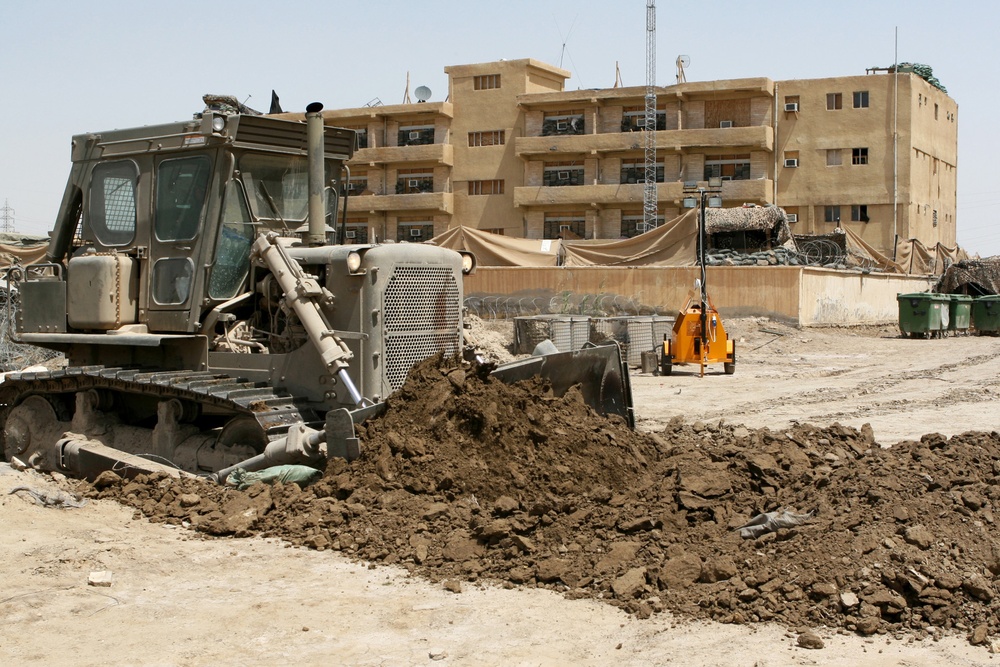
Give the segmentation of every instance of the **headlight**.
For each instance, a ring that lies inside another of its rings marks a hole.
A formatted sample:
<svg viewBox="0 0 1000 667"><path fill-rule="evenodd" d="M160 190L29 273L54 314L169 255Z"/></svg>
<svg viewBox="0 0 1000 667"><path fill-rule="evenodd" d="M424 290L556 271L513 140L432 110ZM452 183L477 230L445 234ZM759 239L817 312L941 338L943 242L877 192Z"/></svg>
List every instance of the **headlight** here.
<svg viewBox="0 0 1000 667"><path fill-rule="evenodd" d="M212 126L213 132L220 133L225 129L226 121L225 117L221 116L215 116L212 120Z"/></svg>
<svg viewBox="0 0 1000 667"><path fill-rule="evenodd" d="M361 267L362 259L360 253L356 252L350 252L347 257L347 267L349 272L353 274L357 272Z"/></svg>
<svg viewBox="0 0 1000 667"><path fill-rule="evenodd" d="M462 274L470 274L474 271L476 264L475 256L471 253L461 252L462 260Z"/></svg>

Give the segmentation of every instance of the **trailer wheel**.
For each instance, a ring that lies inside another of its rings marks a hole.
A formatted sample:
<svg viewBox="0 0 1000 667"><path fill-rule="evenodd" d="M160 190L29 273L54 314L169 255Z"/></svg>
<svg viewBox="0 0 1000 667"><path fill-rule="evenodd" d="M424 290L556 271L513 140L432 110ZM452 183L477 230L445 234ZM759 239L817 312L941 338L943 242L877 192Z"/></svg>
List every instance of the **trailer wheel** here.
<svg viewBox="0 0 1000 667"><path fill-rule="evenodd" d="M731 363L727 362L724 362L724 370L725 374L730 375L734 374L736 365L735 361Z"/></svg>
<svg viewBox="0 0 1000 667"><path fill-rule="evenodd" d="M672 371L672 359L665 354L662 354L660 362L660 375L667 376L671 375Z"/></svg>

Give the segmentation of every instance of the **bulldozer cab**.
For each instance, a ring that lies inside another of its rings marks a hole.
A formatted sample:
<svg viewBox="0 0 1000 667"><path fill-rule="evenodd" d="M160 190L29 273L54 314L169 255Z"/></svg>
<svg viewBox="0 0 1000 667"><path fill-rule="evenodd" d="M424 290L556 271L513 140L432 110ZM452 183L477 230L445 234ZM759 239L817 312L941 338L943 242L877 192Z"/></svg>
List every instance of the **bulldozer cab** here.
<svg viewBox="0 0 1000 667"><path fill-rule="evenodd" d="M192 122L78 136L74 138L73 169L49 253L50 261L66 265L68 327L73 330L101 332L136 325L143 331L189 333L198 331L204 311L244 291L248 275L251 244L259 232L271 229L290 236L307 219L308 179L305 124L251 115L224 115L209 112ZM335 211L341 163L350 157L354 141L352 131L329 128L325 135L326 173L332 175L328 211Z"/></svg>

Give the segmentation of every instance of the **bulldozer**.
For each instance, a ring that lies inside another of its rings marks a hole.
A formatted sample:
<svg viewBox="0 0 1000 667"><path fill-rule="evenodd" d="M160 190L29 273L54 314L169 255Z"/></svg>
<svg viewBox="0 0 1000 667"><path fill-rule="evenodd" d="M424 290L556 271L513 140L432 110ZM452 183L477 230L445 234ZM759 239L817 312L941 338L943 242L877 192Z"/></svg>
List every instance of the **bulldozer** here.
<svg viewBox="0 0 1000 667"><path fill-rule="evenodd" d="M221 482L236 469L251 471L288 463L321 467L329 457L357 458L361 453L354 426L386 409L385 398L401 386L413 365L433 355L463 354L463 278L476 270L475 256L422 243L380 241L343 245L347 207L347 165L356 144L355 131L325 125L321 103L312 103L300 121L271 117L241 109L206 109L187 121L73 136L72 167L44 261L9 272L20 302L15 313L16 340L64 353L66 368L10 374L0 386L3 455L37 469L92 479L108 469L125 476L154 472L211 477ZM516 362L493 371L497 380L513 382L538 373L548 378L557 394L579 384L585 399L602 413L617 413L634 425L627 369L614 345Z"/></svg>

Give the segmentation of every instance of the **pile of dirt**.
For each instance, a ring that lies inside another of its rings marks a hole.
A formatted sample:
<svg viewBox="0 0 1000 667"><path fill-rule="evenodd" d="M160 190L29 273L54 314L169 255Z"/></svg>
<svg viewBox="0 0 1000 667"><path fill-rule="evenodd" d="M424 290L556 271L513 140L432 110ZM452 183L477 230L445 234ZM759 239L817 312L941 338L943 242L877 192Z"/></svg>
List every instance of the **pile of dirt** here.
<svg viewBox="0 0 1000 667"><path fill-rule="evenodd" d="M89 495L128 503L153 520L185 524L210 535L265 535L320 550L333 549L373 562L398 564L458 591L464 582L489 581L559 590L567 596L600 598L642 617L662 610L733 623L775 621L794 629L825 625L865 634L892 632L922 636L960 630L980 644L1000 628L1000 541L995 536L994 504L1000 502L1000 433L969 433L948 439L933 434L883 450L867 428L797 426L781 433L726 424L687 423L679 417L658 434L633 433L620 419L597 416L574 390L558 398L540 381L507 386L488 377L488 367L432 359L415 368L384 416L359 428L363 455L357 462L331 461L321 481L309 487L256 485L245 492L153 476L122 482L102 476ZM805 524L744 540L737 529L757 514L781 509L813 514Z"/></svg>

